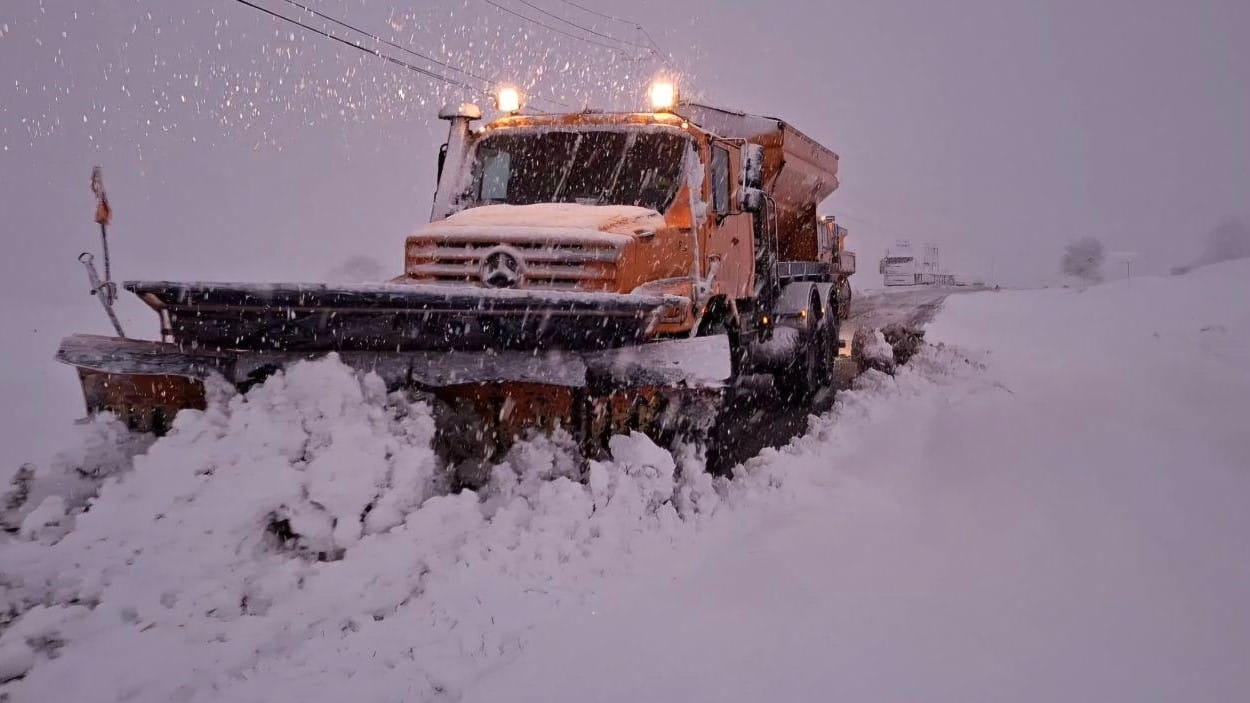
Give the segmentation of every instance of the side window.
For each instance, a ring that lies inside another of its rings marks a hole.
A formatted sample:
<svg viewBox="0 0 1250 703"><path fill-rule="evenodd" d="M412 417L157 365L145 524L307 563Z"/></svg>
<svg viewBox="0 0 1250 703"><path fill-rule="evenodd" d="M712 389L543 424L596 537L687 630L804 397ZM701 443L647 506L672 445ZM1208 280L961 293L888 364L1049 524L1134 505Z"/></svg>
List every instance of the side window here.
<svg viewBox="0 0 1250 703"><path fill-rule="evenodd" d="M713 206L714 212L718 215L726 215L729 211L730 190L729 171L729 151L723 147L712 145L712 179L711 183Z"/></svg>
<svg viewBox="0 0 1250 703"><path fill-rule="evenodd" d="M833 236L832 231L832 225L826 221L818 220L817 226L818 236L818 252L819 258L824 259L834 250Z"/></svg>
<svg viewBox="0 0 1250 703"><path fill-rule="evenodd" d="M481 159L481 169L479 188L478 201L483 204L508 202L508 188L511 172L511 156L509 152L483 149Z"/></svg>

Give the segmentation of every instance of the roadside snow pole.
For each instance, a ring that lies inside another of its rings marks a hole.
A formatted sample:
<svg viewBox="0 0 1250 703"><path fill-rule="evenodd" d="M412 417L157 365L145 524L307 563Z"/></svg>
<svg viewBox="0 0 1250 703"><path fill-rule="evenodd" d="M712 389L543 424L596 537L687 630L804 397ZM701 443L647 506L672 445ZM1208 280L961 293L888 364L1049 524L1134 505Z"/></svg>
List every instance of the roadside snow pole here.
<svg viewBox="0 0 1250 703"><path fill-rule="evenodd" d="M101 167L97 166L92 169L91 180L91 189L97 200L95 220L99 225L104 261L104 278L102 282L94 265L94 256L88 252L84 252L78 257L86 269L91 287L90 293L98 297L118 336L124 338L125 334L114 311L113 306L117 296L117 289L111 278L111 265L107 237L107 227L111 220L111 210L103 184Z"/></svg>

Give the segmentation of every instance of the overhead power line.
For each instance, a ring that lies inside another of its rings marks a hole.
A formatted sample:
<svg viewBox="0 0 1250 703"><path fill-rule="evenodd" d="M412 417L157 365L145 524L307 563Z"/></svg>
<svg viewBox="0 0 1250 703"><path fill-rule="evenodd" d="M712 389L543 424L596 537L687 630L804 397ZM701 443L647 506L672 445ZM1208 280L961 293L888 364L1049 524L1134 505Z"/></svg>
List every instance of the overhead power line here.
<svg viewBox="0 0 1250 703"><path fill-rule="evenodd" d="M483 82L486 86L476 86L459 79L419 66L339 36L269 9L248 0L234 0L241 4L310 32L340 43L357 50L432 79L485 95L493 81L394 42L388 41L367 31L302 4L294 0L282 0L287 3L322 19L358 33L362 35L440 66L456 71L476 80ZM545 96L535 96L535 98L560 107L569 108L566 103Z"/></svg>
<svg viewBox="0 0 1250 703"><path fill-rule="evenodd" d="M611 15L584 6L570 0L560 0L565 4L599 17L623 23L633 27L641 26L636 22Z"/></svg>
<svg viewBox="0 0 1250 703"><path fill-rule="evenodd" d="M560 22L593 35L618 42L624 45L639 48L648 51L652 51L648 46L641 44L624 40L609 34L603 33L596 30L571 21L547 10L527 0L516 0L519 2L543 14L553 18Z"/></svg>
<svg viewBox="0 0 1250 703"><path fill-rule="evenodd" d="M310 26L247 0L234 0L239 3L296 26L304 30L317 34L345 45L433 79L479 92L481 88L393 57L376 50L348 40L326 31Z"/></svg>
<svg viewBox="0 0 1250 703"><path fill-rule="evenodd" d="M319 11L295 0L282 0L288 4L305 11L317 17L358 33L379 42L400 50L429 62L455 71L481 81L489 85L492 81L479 75L406 47L395 42L383 39L379 36Z"/></svg>
<svg viewBox="0 0 1250 703"><path fill-rule="evenodd" d="M639 24L638 28L642 33L658 56L660 57L661 61L671 69L673 68L671 61L672 57L669 53L660 48L650 33L643 25Z"/></svg>
<svg viewBox="0 0 1250 703"><path fill-rule="evenodd" d="M602 47L632 59L636 58L620 47L579 35L557 28L504 6L493 0L483 0L490 6L553 32L590 44Z"/></svg>
<svg viewBox="0 0 1250 703"><path fill-rule="evenodd" d="M560 0L563 4L568 5L582 11L601 18L618 22L638 30L648 42L649 49L653 54L657 55L664 64L672 68L671 55L660 47L643 24L632 20L605 13L585 6L571 0ZM631 44L635 46L644 46L639 44Z"/></svg>

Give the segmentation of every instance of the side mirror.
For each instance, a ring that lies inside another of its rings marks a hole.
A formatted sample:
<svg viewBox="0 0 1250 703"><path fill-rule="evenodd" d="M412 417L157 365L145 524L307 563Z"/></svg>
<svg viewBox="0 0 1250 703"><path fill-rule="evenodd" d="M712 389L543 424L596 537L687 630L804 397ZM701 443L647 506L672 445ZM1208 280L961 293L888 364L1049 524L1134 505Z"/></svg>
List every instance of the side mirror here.
<svg viewBox="0 0 1250 703"><path fill-rule="evenodd" d="M761 212L764 206L764 193L760 188L745 186L740 189L741 197L741 209L748 212Z"/></svg>
<svg viewBox="0 0 1250 703"><path fill-rule="evenodd" d="M448 143L443 143L440 148L437 160L437 166L436 183L441 182L441 178L444 170L448 149Z"/></svg>

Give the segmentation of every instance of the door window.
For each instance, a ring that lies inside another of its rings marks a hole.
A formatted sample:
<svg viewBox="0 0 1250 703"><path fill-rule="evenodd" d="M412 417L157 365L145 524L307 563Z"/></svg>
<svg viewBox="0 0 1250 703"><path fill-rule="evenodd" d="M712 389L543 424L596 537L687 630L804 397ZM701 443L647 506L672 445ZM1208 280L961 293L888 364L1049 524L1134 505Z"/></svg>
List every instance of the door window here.
<svg viewBox="0 0 1250 703"><path fill-rule="evenodd" d="M726 148L713 145L712 150L712 190L713 210L718 216L727 214L729 210L730 185L729 178L729 154Z"/></svg>

